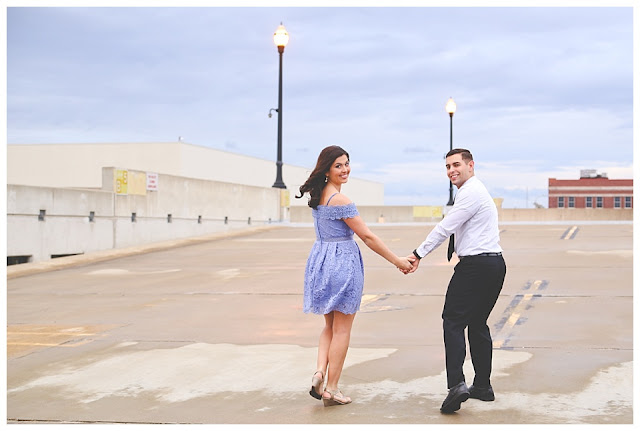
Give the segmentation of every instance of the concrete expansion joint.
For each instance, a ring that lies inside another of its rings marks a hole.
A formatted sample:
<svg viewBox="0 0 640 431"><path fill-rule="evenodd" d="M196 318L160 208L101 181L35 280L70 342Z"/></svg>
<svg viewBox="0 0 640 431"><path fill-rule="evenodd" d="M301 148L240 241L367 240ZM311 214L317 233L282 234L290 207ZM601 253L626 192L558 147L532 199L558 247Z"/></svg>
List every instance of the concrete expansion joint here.
<svg viewBox="0 0 640 431"><path fill-rule="evenodd" d="M584 298L633 298L633 295L578 295L574 294L570 295L562 294L550 294L535 294L534 297L539 298L537 297L548 298L565 298L567 299ZM507 295L510 296L517 296L515 295Z"/></svg>
<svg viewBox="0 0 640 431"><path fill-rule="evenodd" d="M173 344L189 344L198 343L198 340L174 340L152 339L132 339L128 340L124 340L120 343L128 343L147 344L151 343L152 344L162 343Z"/></svg>
<svg viewBox="0 0 640 431"><path fill-rule="evenodd" d="M548 346L542 346L538 345L534 346L523 345L517 346L504 346L499 347L493 347L493 350L517 351L520 350L524 351L539 350L553 350L557 348L557 346L550 345ZM580 350L589 351L612 351L629 352L633 352L633 348L609 347L585 347Z"/></svg>
<svg viewBox="0 0 640 431"><path fill-rule="evenodd" d="M229 291L223 292L209 292L197 293L204 295L231 295L252 296L299 296L302 294L299 292L251 292ZM188 294L193 294L192 292Z"/></svg>
<svg viewBox="0 0 640 431"><path fill-rule="evenodd" d="M65 421L53 419L50 420L42 419L35 420L25 419L7 418L7 423L38 424L111 424L115 425L122 424L147 425L162 425L166 424L169 425L190 424L185 422L154 422L120 421Z"/></svg>

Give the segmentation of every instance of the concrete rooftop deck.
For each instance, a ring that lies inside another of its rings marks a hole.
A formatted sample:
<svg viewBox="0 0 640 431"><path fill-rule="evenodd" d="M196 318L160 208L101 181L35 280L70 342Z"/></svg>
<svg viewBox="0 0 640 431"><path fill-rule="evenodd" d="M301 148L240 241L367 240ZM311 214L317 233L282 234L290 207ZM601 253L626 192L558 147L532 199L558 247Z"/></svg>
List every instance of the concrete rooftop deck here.
<svg viewBox="0 0 640 431"><path fill-rule="evenodd" d="M184 241L96 259L90 255L62 260L8 278L7 285L7 423L139 423L292 424L631 424L633 420L633 306L632 223L577 224L503 224L501 235L507 269L505 286L489 321L494 339L494 403L469 399L455 415L441 415L438 409L447 392L440 316L446 287L456 261L447 262L445 245L423 260L417 273L405 276L359 241L365 264L365 292L360 313L356 317L341 386L354 401L351 405L325 408L308 394L322 317L302 313L302 283L306 259L315 235L309 226L279 226L201 240ZM376 225L371 227L396 253L407 254L420 243L432 227L421 225ZM473 379L471 364L467 363L467 382Z"/></svg>

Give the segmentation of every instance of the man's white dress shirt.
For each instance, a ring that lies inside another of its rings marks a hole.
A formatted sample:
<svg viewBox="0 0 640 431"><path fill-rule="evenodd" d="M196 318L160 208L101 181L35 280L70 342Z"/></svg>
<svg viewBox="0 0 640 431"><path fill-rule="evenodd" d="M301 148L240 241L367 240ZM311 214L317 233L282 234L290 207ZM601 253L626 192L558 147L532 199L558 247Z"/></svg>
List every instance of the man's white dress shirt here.
<svg viewBox="0 0 640 431"><path fill-rule="evenodd" d="M484 185L475 176L471 176L458 190L452 207L443 219L429 234L421 245L415 251L421 258L430 253L453 234L455 234L455 251L458 256L470 256L488 252L492 253L502 252L499 242L498 213L494 202Z"/></svg>

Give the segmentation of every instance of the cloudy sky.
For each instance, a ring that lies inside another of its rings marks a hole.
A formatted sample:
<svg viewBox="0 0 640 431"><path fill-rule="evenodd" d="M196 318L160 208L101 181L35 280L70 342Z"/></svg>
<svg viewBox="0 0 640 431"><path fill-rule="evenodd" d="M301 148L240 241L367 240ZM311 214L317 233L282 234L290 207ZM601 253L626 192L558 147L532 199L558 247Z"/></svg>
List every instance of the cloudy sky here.
<svg viewBox="0 0 640 431"><path fill-rule="evenodd" d="M266 116L278 103L278 54L271 35L282 21L291 36L283 57L283 162L312 168L322 147L337 143L351 153L352 176L384 183L386 205L443 205L448 199L448 180L445 175L444 155L449 149L450 118L443 107L451 96L459 107L453 118L453 146L470 148L476 160L476 175L485 182L494 197L504 197L504 208L533 207L534 201L546 205L548 178L578 179L581 169L595 169L616 179L633 177L633 7L356 7L32 7L7 7L7 132L9 144L176 141L180 135L189 143L275 161L277 145L277 118Z"/></svg>

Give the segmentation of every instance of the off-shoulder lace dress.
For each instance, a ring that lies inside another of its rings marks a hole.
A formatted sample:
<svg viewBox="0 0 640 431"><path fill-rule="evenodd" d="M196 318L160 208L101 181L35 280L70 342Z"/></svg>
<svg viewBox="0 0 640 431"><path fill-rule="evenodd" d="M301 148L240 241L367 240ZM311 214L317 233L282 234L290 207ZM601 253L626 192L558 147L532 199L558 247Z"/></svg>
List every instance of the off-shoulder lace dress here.
<svg viewBox="0 0 640 431"><path fill-rule="evenodd" d="M305 270L303 311L306 313L327 314L334 310L346 314L352 314L358 311L360 306L364 282L364 274L362 258L360 250L353 238L353 231L342 219L355 217L359 214L354 203L337 206L319 205L316 209L312 209L316 234L316 241L311 250Z"/></svg>

